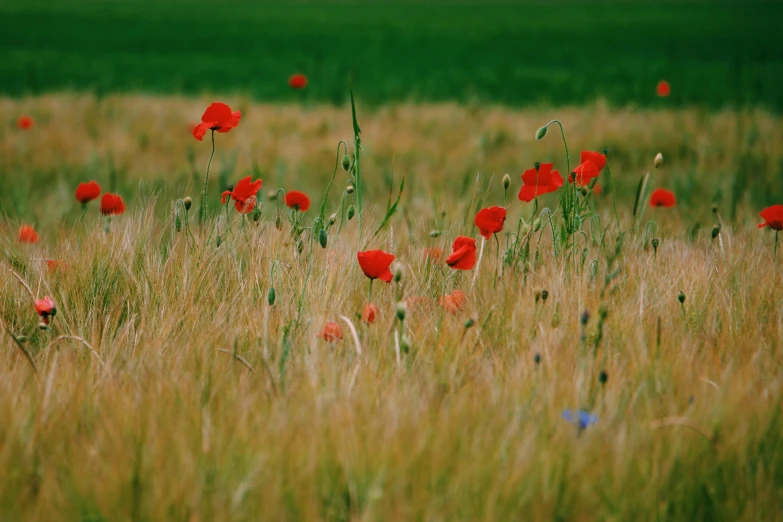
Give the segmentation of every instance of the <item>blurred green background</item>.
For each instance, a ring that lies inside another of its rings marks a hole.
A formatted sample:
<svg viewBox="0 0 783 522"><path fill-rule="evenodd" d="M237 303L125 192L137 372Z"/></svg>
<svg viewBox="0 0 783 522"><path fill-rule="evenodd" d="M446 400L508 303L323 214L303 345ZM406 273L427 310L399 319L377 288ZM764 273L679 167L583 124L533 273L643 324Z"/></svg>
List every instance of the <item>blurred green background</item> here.
<svg viewBox="0 0 783 522"><path fill-rule="evenodd" d="M611 1L425 2L301 2L170 0L101 0L39 1L5 0L0 5L0 94L16 96L64 89L89 90L100 94L129 91L161 93L246 93L259 100L279 101L305 95L310 101L345 102L348 85L353 85L365 104L379 104L399 100L476 102L518 105L579 104L602 98L616 105L765 106L778 112L783 106L783 55L779 32L783 3L754 1ZM308 75L311 84L304 93L291 92L286 79L296 71ZM669 81L673 89L670 98L657 99L654 87L661 78Z"/></svg>

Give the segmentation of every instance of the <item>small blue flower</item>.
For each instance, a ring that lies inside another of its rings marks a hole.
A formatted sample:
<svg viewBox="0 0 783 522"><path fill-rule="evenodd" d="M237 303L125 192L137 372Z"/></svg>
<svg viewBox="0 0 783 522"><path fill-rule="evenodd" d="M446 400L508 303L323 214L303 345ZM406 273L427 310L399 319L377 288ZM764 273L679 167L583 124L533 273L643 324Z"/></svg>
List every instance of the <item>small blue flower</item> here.
<svg viewBox="0 0 783 522"><path fill-rule="evenodd" d="M599 419L597 415L591 413L585 410L573 411L567 409L563 411L562 415L565 421L572 423L577 422L581 431L590 426L597 423Z"/></svg>

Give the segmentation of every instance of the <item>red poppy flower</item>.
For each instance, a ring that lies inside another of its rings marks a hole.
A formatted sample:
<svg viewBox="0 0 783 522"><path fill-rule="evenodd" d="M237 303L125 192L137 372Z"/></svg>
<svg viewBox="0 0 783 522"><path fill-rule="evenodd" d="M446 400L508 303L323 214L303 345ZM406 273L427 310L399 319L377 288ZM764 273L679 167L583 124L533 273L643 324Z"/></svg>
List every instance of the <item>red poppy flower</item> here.
<svg viewBox="0 0 783 522"><path fill-rule="evenodd" d="M759 229L768 226L777 231L783 230L783 205L779 204L775 204L763 210L760 215L765 222L758 225Z"/></svg>
<svg viewBox="0 0 783 522"><path fill-rule="evenodd" d="M459 290L455 290L451 293L451 297L460 309L467 303L467 299L463 291Z"/></svg>
<svg viewBox="0 0 783 522"><path fill-rule="evenodd" d="M434 262L440 261L443 256L443 249L436 247L432 247L430 248L425 248L424 252L425 258Z"/></svg>
<svg viewBox="0 0 783 522"><path fill-rule="evenodd" d="M563 185L563 180L558 171L552 169L553 163L545 163L536 168L526 170L521 177L524 184L519 193L518 197L521 201L530 202L536 197L543 194L554 192Z"/></svg>
<svg viewBox="0 0 783 522"><path fill-rule="evenodd" d="M395 260L395 256L381 250L370 250L372 251L359 252L357 255L358 261L362 270L367 277L373 280L377 278L390 283L393 277L390 268L391 263Z"/></svg>
<svg viewBox="0 0 783 522"><path fill-rule="evenodd" d="M194 127L192 133L197 140L201 141L207 130L213 130L221 133L225 133L238 126L241 116L240 111L231 111L230 107L226 104L218 102L213 102L206 110L202 116L202 123Z"/></svg>
<svg viewBox="0 0 783 522"><path fill-rule="evenodd" d="M53 272L65 266L65 262L58 260L46 260L47 267L50 272Z"/></svg>
<svg viewBox="0 0 783 522"><path fill-rule="evenodd" d="M451 313L455 314L463 309L466 302L466 298L463 292L459 290L455 290L450 294L445 295L440 299L440 303L445 309Z"/></svg>
<svg viewBox="0 0 783 522"><path fill-rule="evenodd" d="M476 260L476 240L470 237L458 236L454 241L452 247L452 254L447 258L446 262L452 269L465 270L470 270L474 267Z"/></svg>
<svg viewBox="0 0 783 522"><path fill-rule="evenodd" d="M668 97L671 91L669 83L665 80L662 80L657 83L656 92L657 96L662 97Z"/></svg>
<svg viewBox="0 0 783 522"><path fill-rule="evenodd" d="M587 185L592 179L597 177L606 163L606 157L603 153L588 151L582 151L580 158L581 163L573 171L569 176L569 182L573 183L575 178L578 185L583 186Z"/></svg>
<svg viewBox="0 0 783 522"><path fill-rule="evenodd" d="M603 187L599 184L595 184L593 187L592 192L597 196L601 195L603 192Z"/></svg>
<svg viewBox="0 0 783 522"><path fill-rule="evenodd" d="M481 209L475 216L474 223L480 230L481 235L486 239L489 239L494 234L501 231L504 225L506 218L506 209L502 207L493 207Z"/></svg>
<svg viewBox="0 0 783 522"><path fill-rule="evenodd" d="M56 309L55 304L52 299L48 295L43 299L35 301L35 309L38 315L42 317L44 323L49 325L49 317L54 317L56 314Z"/></svg>
<svg viewBox="0 0 783 522"><path fill-rule="evenodd" d="M119 215L124 213L126 208L121 196L111 193L105 193L101 200L100 212L104 215Z"/></svg>
<svg viewBox="0 0 783 522"><path fill-rule="evenodd" d="M367 303L364 308L362 314L362 321L368 324L374 324L380 312L379 308L375 305L371 303Z"/></svg>
<svg viewBox="0 0 783 522"><path fill-rule="evenodd" d="M285 204L289 207L304 212L308 210L310 206L310 201L309 197L305 194L299 191L286 191L285 200Z"/></svg>
<svg viewBox="0 0 783 522"><path fill-rule="evenodd" d="M97 182L93 181L85 183L79 183L76 189L75 194L76 199L83 205L93 200L98 198L101 192L101 189Z"/></svg>
<svg viewBox="0 0 783 522"><path fill-rule="evenodd" d="M343 339L343 334L341 326L335 322L331 321L326 323L324 327L318 334L318 336L326 341L332 343L336 343Z"/></svg>
<svg viewBox="0 0 783 522"><path fill-rule="evenodd" d="M261 188L262 184L262 179L251 181L251 176L247 176L239 181L232 191L224 191L222 194L221 203L225 204L228 197L232 198L235 202L235 207L239 213L250 213L255 207L257 194Z"/></svg>
<svg viewBox="0 0 783 522"><path fill-rule="evenodd" d="M19 241L23 243L32 244L39 242L39 237L34 228L30 225L24 224L19 228L18 237Z"/></svg>
<svg viewBox="0 0 783 522"><path fill-rule="evenodd" d="M28 130L33 127L34 123L33 119L27 115L22 115L17 121L17 128L24 130Z"/></svg>
<svg viewBox="0 0 783 522"><path fill-rule="evenodd" d="M305 88L307 85L308 81L305 75L300 73L297 73L292 75L289 79L288 83L291 88L298 90Z"/></svg>
<svg viewBox="0 0 783 522"><path fill-rule="evenodd" d="M658 188L653 192L650 199L650 205L653 207L674 207L676 203L676 199L674 193L670 191L663 189Z"/></svg>

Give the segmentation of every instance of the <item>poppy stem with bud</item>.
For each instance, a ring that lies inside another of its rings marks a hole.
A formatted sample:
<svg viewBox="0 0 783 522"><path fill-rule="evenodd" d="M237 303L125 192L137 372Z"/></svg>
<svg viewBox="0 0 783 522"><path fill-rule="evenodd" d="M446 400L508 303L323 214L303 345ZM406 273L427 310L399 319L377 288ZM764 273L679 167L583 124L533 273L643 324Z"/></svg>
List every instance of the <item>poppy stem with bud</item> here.
<svg viewBox="0 0 783 522"><path fill-rule="evenodd" d="M208 162L205 178L204 188L202 193L201 204L199 210L199 227L201 228L206 220L207 214L207 194L209 178L209 174L211 165L215 151L215 131L211 129L211 141L212 147L210 156Z"/></svg>

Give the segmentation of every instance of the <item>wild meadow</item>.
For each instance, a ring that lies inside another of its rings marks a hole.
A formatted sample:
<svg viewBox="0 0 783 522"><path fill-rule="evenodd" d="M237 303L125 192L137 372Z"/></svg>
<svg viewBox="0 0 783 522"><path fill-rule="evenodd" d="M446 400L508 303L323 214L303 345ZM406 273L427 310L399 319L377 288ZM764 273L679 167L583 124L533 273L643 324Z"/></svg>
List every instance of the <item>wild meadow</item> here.
<svg viewBox="0 0 783 522"><path fill-rule="evenodd" d="M222 100L118 95L55 94L0 101L3 190L0 393L0 509L3 520L773 520L783 509L782 253L778 245L783 139L778 117L762 110L622 109L599 103L556 110L401 103L382 107L260 104L244 98Z"/></svg>

